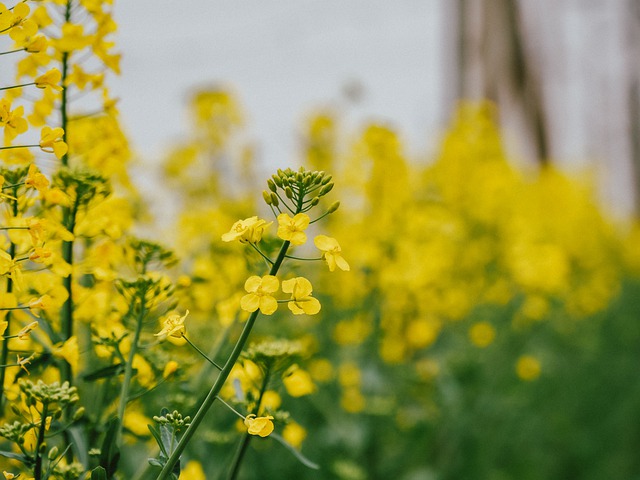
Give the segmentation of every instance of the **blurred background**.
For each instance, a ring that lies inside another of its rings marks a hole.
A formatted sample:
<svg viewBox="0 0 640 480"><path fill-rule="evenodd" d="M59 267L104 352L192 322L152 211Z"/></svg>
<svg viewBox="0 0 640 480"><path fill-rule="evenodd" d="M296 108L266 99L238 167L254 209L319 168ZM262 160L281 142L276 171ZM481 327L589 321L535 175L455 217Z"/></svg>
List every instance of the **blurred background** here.
<svg viewBox="0 0 640 480"><path fill-rule="evenodd" d="M491 99L499 105L504 139L515 162L551 162L569 170L588 170L598 178L599 197L612 213L622 218L636 210L633 193L638 183L637 127L638 123L638 4L633 0L542 0L534 2L463 0L401 0L391 3L381 0L326 1L230 2L193 1L185 8L176 8L173 2L141 0L117 9L118 40L123 52L122 75L112 83L135 148L150 162L166 149L169 139L177 139L189 129L185 108L190 90L216 84L236 92L247 117L246 126L261 164L271 167L295 164L300 142L299 122L311 110L320 106L334 107L351 126L373 119L393 125L407 139L410 152L420 156L434 152L458 99Z"/></svg>
<svg viewBox="0 0 640 480"><path fill-rule="evenodd" d="M234 328L227 317L246 277L260 267L261 259L220 243L220 236L238 219L269 212L260 200L265 178L278 168L304 166L333 173L336 186L331 196L343 205L316 230L338 238L352 271L331 273L315 264L293 268L311 279L323 309L317 317L292 318L283 311L258 324L253 340L296 339L307 351L297 364L313 378L314 390L299 396L278 387L278 409L289 412L287 439L322 468L311 471L274 443L255 441L242 471L242 478L437 479L640 479L640 261L637 192L640 178L639 3L632 0L472 0L440 1L408 0L187 2L141 0L117 7L123 74L114 85L123 121L140 158L132 176L152 202L152 210L181 259L181 306L189 307L192 337L206 339L219 330L233 338ZM214 414L185 458L214 478L225 470L235 438L226 410ZM203 366L198 376L184 372L180 389L160 391L143 405L147 416L168 403L188 412L211 375ZM250 375L246 357L235 376L237 382ZM174 352L181 365L193 365L186 352Z"/></svg>

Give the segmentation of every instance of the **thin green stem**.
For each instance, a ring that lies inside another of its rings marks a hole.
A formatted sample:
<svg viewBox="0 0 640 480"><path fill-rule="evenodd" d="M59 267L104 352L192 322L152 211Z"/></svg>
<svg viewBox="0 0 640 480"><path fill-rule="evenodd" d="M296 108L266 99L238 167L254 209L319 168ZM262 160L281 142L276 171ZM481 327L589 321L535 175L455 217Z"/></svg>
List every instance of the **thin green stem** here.
<svg viewBox="0 0 640 480"><path fill-rule="evenodd" d="M11 312L9 311L5 318L7 325L5 331L8 334L3 338L0 352L0 364L4 365L7 363L9 351L9 343L10 339L8 337L11 330ZM0 371L0 417L4 416L5 401L4 388L6 373L4 367ZM7 294L12 294L14 285L12 278L8 276L6 290ZM11 242L8 252L11 258L14 258L16 254L16 245ZM17 201L12 201L12 214L14 218L18 216L18 205ZM13 191L13 196L17 197L17 186L14 186Z"/></svg>
<svg viewBox="0 0 640 480"><path fill-rule="evenodd" d="M26 144L28 145L24 145L4 146L0 146L0 150L16 149L21 148L29 148L36 147L40 148L40 145L38 144Z"/></svg>
<svg viewBox="0 0 640 480"><path fill-rule="evenodd" d="M251 247L263 257L263 259L269 263L269 265L273 265L274 262L259 249L255 244L250 242Z"/></svg>
<svg viewBox="0 0 640 480"><path fill-rule="evenodd" d="M74 325L72 285L73 277L71 272L69 275L63 279L63 285L68 295L61 310L62 332L62 341L68 340L73 334ZM73 234L74 233L76 220L78 209L78 199L76 199L73 205L70 209L65 209L64 214L65 219L64 224L66 229ZM62 256L64 261L73 267L73 252L74 240L70 241L64 241L62 245ZM72 385L72 375L71 366L66 362L64 362L61 374L63 381L68 381Z"/></svg>
<svg viewBox="0 0 640 480"><path fill-rule="evenodd" d="M35 457L34 476L34 480L41 480L42 476L42 456L44 452L41 452L41 446L45 440L46 424L46 419L48 412L48 404L44 402L42 414L40 419L40 423L36 445L35 450L36 459Z"/></svg>
<svg viewBox="0 0 640 480"><path fill-rule="evenodd" d="M244 457L248 448L252 436L247 431L244 436L239 446L232 464L228 478L230 480L236 480L238 474ZM270 374L270 370L267 370L265 373L254 412L257 416L259 413L264 394L268 385Z"/></svg>
<svg viewBox="0 0 640 480"><path fill-rule="evenodd" d="M24 87L27 86L36 85L36 83L35 82L31 82L29 83L28 83L16 85L5 87L0 87L0 91ZM0 53L0 55L10 53L14 53L12 52L2 52L4 53ZM18 50L16 51L21 51L19 50Z"/></svg>
<svg viewBox="0 0 640 480"><path fill-rule="evenodd" d="M61 126L63 129L63 141L68 144L68 93L66 85L66 80L69 72L70 56L70 52L63 52L61 62L62 63L61 82L62 88L60 109L61 117ZM65 23L69 23L71 19L72 0L67 0L65 11ZM61 159L62 165L67 167L69 158L67 152Z"/></svg>
<svg viewBox="0 0 640 480"><path fill-rule="evenodd" d="M164 467L157 478L157 480L163 480L168 478L184 450L203 420L206 414L213 404L241 353L249 337L260 310L255 310L249 317L230 355L202 404L194 416L192 422L168 459ZM289 240L282 243L282 245L279 253L269 272L270 275L275 275L278 271L284 259L290 244Z"/></svg>
<svg viewBox="0 0 640 480"><path fill-rule="evenodd" d="M215 367L219 370L221 371L223 369L217 363L212 360L194 344L188 339L184 333L183 332L182 337L182 338L193 348L206 360Z"/></svg>
<svg viewBox="0 0 640 480"><path fill-rule="evenodd" d="M118 444L121 444L121 440L124 420L124 415L128 399L130 385L133 373L133 361L138 349L138 345L142 328L144 317L146 313L145 308L145 301L146 291L141 291L138 298L134 298L132 307L135 308L135 304L139 299L140 305L138 314L136 317L136 323L133 341L131 345L128 359L125 366L125 372L120 395L118 411L119 424L118 431Z"/></svg>
<svg viewBox="0 0 640 480"><path fill-rule="evenodd" d="M286 255L286 258L298 260L303 261L315 261L322 260L322 257L312 258L305 258L288 255Z"/></svg>

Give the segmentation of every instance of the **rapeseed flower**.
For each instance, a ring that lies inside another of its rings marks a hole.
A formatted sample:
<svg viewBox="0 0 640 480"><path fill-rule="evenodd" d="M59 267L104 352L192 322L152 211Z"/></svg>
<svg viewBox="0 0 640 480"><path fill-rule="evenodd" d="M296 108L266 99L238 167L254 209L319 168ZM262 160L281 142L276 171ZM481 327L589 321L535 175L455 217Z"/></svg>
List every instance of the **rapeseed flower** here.
<svg viewBox="0 0 640 480"><path fill-rule="evenodd" d="M250 414L244 419L244 423L247 428L248 433L252 435L256 435L262 437L266 437L272 433L274 429L274 425L272 421L274 417L269 415L268 416L258 417L254 414Z"/></svg>
<svg viewBox="0 0 640 480"><path fill-rule="evenodd" d="M277 292L279 288L279 281L274 275L267 275L262 277L254 276L249 277L245 283L245 289L248 293L241 298L241 308L248 312L253 312L259 309L264 315L272 315L277 309L277 300L269 294Z"/></svg>
<svg viewBox="0 0 640 480"><path fill-rule="evenodd" d="M331 272L335 271L336 266L343 271L349 271L350 267L346 260L345 261L341 254L341 248L337 240L331 237L324 235L319 235L314 238L314 243L317 248L322 251L322 257L327 264Z"/></svg>
<svg viewBox="0 0 640 480"><path fill-rule="evenodd" d="M308 215L304 213L297 213L294 217L290 217L287 213L281 213L277 218L279 224L277 234L279 238L289 241L293 245L302 245L306 242L307 237L304 231L309 225L310 219Z"/></svg>
<svg viewBox="0 0 640 480"><path fill-rule="evenodd" d="M182 316L175 314L167 316L164 321L162 330L153 336L159 337L159 340L167 340L176 345L182 345L187 342L183 338L183 336L186 332L186 328L184 324L185 319L189 314L189 310L186 310L185 314Z"/></svg>
<svg viewBox="0 0 640 480"><path fill-rule="evenodd" d="M264 232L273 222L268 222L255 216L243 220L239 220L233 224L230 231L222 235L222 241L229 242L237 240L243 243L258 243L261 239Z"/></svg>
<svg viewBox="0 0 640 480"><path fill-rule="evenodd" d="M304 276L282 281L282 291L285 293L291 293L291 301L288 302L289 309L296 315L303 314L313 315L318 313L321 308L320 302L315 298L311 297L312 289L311 283Z"/></svg>

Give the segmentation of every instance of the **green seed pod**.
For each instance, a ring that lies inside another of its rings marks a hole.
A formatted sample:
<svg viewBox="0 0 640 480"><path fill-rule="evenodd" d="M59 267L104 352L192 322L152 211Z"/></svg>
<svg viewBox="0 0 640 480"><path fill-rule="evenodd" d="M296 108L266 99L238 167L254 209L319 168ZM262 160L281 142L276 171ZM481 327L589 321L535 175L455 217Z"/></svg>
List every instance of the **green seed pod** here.
<svg viewBox="0 0 640 480"><path fill-rule="evenodd" d="M271 204L276 207L279 205L279 201L278 197L275 193L271 193L270 197L271 201Z"/></svg>
<svg viewBox="0 0 640 480"><path fill-rule="evenodd" d="M18 406L14 404L11 404L11 409L14 414L20 416L18 415L22 415L21 414L20 410Z"/></svg>
<svg viewBox="0 0 640 480"><path fill-rule="evenodd" d="M58 448L59 447L55 446L49 451L48 455L48 459L51 460L55 460L58 454Z"/></svg>
<svg viewBox="0 0 640 480"><path fill-rule="evenodd" d="M271 199L271 194L267 191L266 190L262 192L263 198L265 202L267 205L271 205L272 204Z"/></svg>
<svg viewBox="0 0 640 480"><path fill-rule="evenodd" d="M269 179L267 181L268 188L273 192L276 192L277 188L276 185L273 180Z"/></svg>
<svg viewBox="0 0 640 480"><path fill-rule="evenodd" d="M330 214L333 213L339 209L340 203L341 202L337 201L330 205L330 206L326 212Z"/></svg>
<svg viewBox="0 0 640 480"><path fill-rule="evenodd" d="M285 194L289 199L293 199L293 191L288 185L285 189Z"/></svg>

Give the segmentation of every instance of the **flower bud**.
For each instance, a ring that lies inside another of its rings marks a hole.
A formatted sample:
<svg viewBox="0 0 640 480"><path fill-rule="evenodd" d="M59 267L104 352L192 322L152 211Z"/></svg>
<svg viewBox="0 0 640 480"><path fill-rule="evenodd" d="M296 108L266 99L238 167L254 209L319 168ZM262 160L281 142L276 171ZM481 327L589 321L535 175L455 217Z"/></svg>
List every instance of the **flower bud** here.
<svg viewBox="0 0 640 480"><path fill-rule="evenodd" d="M276 186L281 188L283 187L282 180L280 176L273 175L272 178Z"/></svg>
<svg viewBox="0 0 640 480"><path fill-rule="evenodd" d="M330 205L330 206L327 211L328 214L333 213L339 209L340 203L341 202L337 201Z"/></svg>
<svg viewBox="0 0 640 480"><path fill-rule="evenodd" d="M85 412L85 407L79 407L75 412L73 416L73 421L76 421L83 417Z"/></svg>
<svg viewBox="0 0 640 480"><path fill-rule="evenodd" d="M279 201L278 197L275 193L271 193L270 198L271 196L271 204L276 207L279 205Z"/></svg>
<svg viewBox="0 0 640 480"><path fill-rule="evenodd" d="M262 192L263 198L265 202L267 205L271 205L271 196L269 192L265 190L265 191Z"/></svg>
<svg viewBox="0 0 640 480"><path fill-rule="evenodd" d="M328 183L321 188L319 192L319 196L323 196L330 192L333 188L334 187L334 183Z"/></svg>
<svg viewBox="0 0 640 480"><path fill-rule="evenodd" d="M325 185L329 183L332 179L332 175L326 175L322 180L322 185Z"/></svg>
<svg viewBox="0 0 640 480"><path fill-rule="evenodd" d="M293 190L288 186L286 187L285 188L285 193L288 199L293 199Z"/></svg>
<svg viewBox="0 0 640 480"><path fill-rule="evenodd" d="M48 455L48 459L50 460L54 460L57 456L59 451L57 446L55 446L49 451Z"/></svg>
<svg viewBox="0 0 640 480"><path fill-rule="evenodd" d="M299 171L296 175L296 182L301 183L304 181L304 177L302 173L300 172Z"/></svg>
<svg viewBox="0 0 640 480"><path fill-rule="evenodd" d="M316 197L315 197L311 200L310 205L311 207L315 206L319 203L320 199L317 195Z"/></svg>
<svg viewBox="0 0 640 480"><path fill-rule="evenodd" d="M276 192L277 188L277 187L273 180L269 179L267 181L268 188L273 192Z"/></svg>

